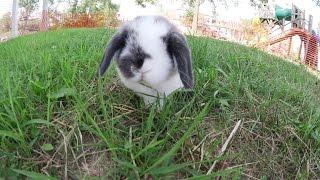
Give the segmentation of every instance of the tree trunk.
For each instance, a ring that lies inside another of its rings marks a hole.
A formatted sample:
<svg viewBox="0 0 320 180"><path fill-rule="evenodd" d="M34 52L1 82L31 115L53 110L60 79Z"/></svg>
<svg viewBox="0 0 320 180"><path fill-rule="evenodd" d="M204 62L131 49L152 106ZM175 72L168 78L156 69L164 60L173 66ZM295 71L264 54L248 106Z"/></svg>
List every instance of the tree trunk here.
<svg viewBox="0 0 320 180"><path fill-rule="evenodd" d="M193 14L192 29L192 30L195 34L197 32L198 24L199 9L200 3L201 5L200 1L202 0L196 0Z"/></svg>
<svg viewBox="0 0 320 180"><path fill-rule="evenodd" d="M26 15L24 19L24 24L22 34L26 33L28 23L30 14L27 9Z"/></svg>
<svg viewBox="0 0 320 180"><path fill-rule="evenodd" d="M40 31L46 31L48 28L48 0L43 0L42 15L40 26Z"/></svg>
<svg viewBox="0 0 320 180"><path fill-rule="evenodd" d="M12 11L12 15L11 19L12 17L11 24L11 29L12 35L10 36L14 37L18 36L18 14L19 4L19 0L13 0Z"/></svg>

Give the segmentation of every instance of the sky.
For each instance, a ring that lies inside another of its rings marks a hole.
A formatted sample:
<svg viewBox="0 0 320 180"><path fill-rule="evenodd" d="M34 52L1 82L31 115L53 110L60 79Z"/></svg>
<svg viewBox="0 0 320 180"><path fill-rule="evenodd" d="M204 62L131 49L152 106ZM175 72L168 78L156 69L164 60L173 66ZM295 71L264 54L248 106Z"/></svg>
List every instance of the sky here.
<svg viewBox="0 0 320 180"><path fill-rule="evenodd" d="M12 0L0 0L0 16L1 18L3 14L7 12L11 11L12 5Z"/></svg>
<svg viewBox="0 0 320 180"><path fill-rule="evenodd" d="M161 9L164 10L177 10L182 9L182 5L181 0L160 0L168 2L168 4L162 4L162 7L156 6L150 6L144 9L134 4L134 0L111 0L115 3L119 4L120 8L119 13L121 18L126 19L131 19L138 15L155 14L159 14ZM238 0L238 7L229 6L227 11L224 6L220 6L217 10L218 14L218 18L229 20L233 20L241 18L248 19L252 18L256 13L254 9L249 4L249 0ZM305 9L307 14L312 14L314 19L314 24L320 23L320 7L316 7L312 1L313 0L271 0L284 7L286 6L291 7L292 2L304 11ZM0 0L0 16L7 12L11 12L12 0ZM206 2L200 6L200 12L206 14L211 14L212 4ZM58 7L59 10L62 10L66 8L66 4L60 3ZM39 7L43 7L41 2ZM227 0L227 2L232 2L229 0Z"/></svg>

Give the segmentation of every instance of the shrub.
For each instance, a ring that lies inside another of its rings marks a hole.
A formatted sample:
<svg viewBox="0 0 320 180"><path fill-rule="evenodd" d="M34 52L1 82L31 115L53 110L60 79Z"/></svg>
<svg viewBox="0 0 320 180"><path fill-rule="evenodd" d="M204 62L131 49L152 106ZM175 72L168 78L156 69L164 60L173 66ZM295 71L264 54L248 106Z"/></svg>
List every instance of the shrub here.
<svg viewBox="0 0 320 180"><path fill-rule="evenodd" d="M118 26L119 21L118 21L116 12L112 11L110 11L106 13L105 12L91 13L75 13L69 14L71 13L63 14L51 13L49 14L49 18L51 21L51 26L50 24L51 29L64 28L80 28L84 27L89 28L98 27L102 27L106 26L110 27L114 27Z"/></svg>
<svg viewBox="0 0 320 180"><path fill-rule="evenodd" d="M38 18L33 18L35 19L30 19L22 21L19 22L19 29L22 33L23 34L29 34L27 33L32 32L39 31L40 19Z"/></svg>
<svg viewBox="0 0 320 180"><path fill-rule="evenodd" d="M193 17L193 11L190 7L189 9L187 9L185 14L184 15L182 20L183 24L189 27L193 26L192 25Z"/></svg>
<svg viewBox="0 0 320 180"><path fill-rule="evenodd" d="M0 32L2 33L9 32L11 28L11 13L7 12L9 13L4 14L2 18L0 20Z"/></svg>
<svg viewBox="0 0 320 180"><path fill-rule="evenodd" d="M256 21L242 20L241 24L243 25L239 28L243 33L244 38L247 42L248 43L252 45L257 43L264 42L267 40L269 31L268 30L260 21L261 20Z"/></svg>
<svg viewBox="0 0 320 180"><path fill-rule="evenodd" d="M117 11L115 10L108 10L106 14L105 21L105 26L110 27L115 27L119 26L120 21L119 20L117 16Z"/></svg>

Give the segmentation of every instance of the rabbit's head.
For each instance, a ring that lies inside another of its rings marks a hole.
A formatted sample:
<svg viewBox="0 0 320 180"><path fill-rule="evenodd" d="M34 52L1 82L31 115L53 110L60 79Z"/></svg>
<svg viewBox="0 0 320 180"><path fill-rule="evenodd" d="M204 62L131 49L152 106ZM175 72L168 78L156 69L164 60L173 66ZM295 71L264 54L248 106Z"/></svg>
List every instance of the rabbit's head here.
<svg viewBox="0 0 320 180"><path fill-rule="evenodd" d="M185 88L193 88L193 80L191 68L191 61L190 52L185 37L168 21L164 18L159 16L140 16L122 26L112 38L108 44L98 71L98 75L102 75L106 70L110 64L112 58L115 56L118 71L122 77L135 82L143 82L152 86L160 84L170 78L174 73L178 72Z"/></svg>

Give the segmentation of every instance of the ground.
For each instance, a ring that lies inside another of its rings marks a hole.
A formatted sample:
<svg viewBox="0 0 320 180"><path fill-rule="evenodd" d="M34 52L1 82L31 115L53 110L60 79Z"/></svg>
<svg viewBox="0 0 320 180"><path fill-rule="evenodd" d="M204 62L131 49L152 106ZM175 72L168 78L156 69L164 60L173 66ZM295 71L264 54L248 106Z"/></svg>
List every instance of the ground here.
<svg viewBox="0 0 320 180"><path fill-rule="evenodd" d="M142 99L136 97L134 93L122 86L115 72L114 63L102 79L94 79L94 75L99 64L106 44L113 32L103 29L71 29L38 33L14 39L0 44L0 158L1 162L0 175L5 178L22 176L39 177L46 175L59 178L67 177L72 179L93 177L121 179L146 179L162 177L169 178L199 178L210 179L214 177L262 179L284 179L303 178L316 179L320 174L320 80L306 70L306 68L256 50L232 43L197 37L187 37L192 52L195 89L192 95L184 91L178 91L167 98L165 107L160 112L156 107L144 108ZM242 120L240 127L235 133L224 154L220 155L221 149L238 120ZM209 169L216 160L217 164L210 175L206 175Z"/></svg>

